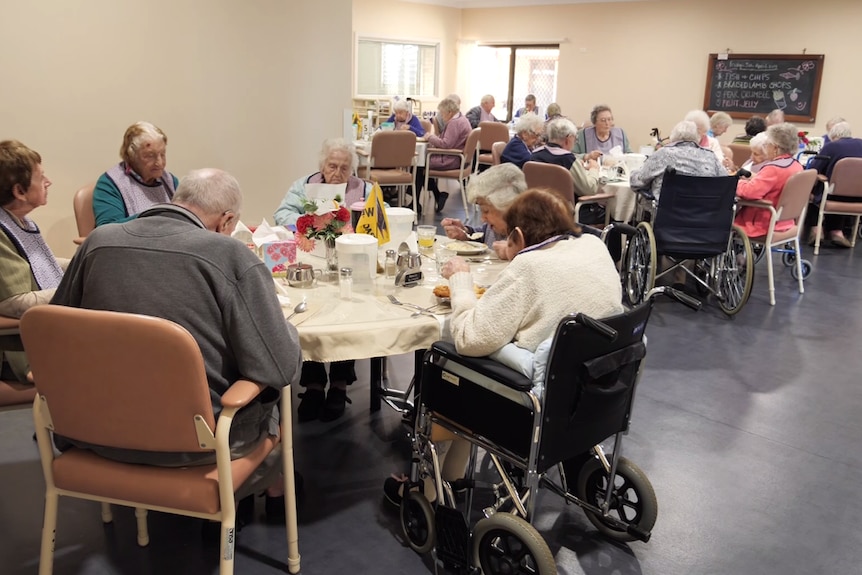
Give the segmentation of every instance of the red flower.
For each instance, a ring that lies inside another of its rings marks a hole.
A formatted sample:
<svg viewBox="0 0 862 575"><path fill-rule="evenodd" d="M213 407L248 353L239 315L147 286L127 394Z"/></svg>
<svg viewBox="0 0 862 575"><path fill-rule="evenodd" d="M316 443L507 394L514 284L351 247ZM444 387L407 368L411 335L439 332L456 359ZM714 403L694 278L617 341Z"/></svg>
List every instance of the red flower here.
<svg viewBox="0 0 862 575"><path fill-rule="evenodd" d="M303 215L298 218L296 224L297 232L302 235L306 235L308 228L312 225L313 221L313 216L309 215Z"/></svg>
<svg viewBox="0 0 862 575"><path fill-rule="evenodd" d="M802 143L806 145L809 144L809 139L808 141L807 134L809 132L803 131L799 131L797 135L799 139Z"/></svg>
<svg viewBox="0 0 862 575"><path fill-rule="evenodd" d="M342 206L338 210L335 215L337 220L343 222L350 222L350 213L346 208Z"/></svg>

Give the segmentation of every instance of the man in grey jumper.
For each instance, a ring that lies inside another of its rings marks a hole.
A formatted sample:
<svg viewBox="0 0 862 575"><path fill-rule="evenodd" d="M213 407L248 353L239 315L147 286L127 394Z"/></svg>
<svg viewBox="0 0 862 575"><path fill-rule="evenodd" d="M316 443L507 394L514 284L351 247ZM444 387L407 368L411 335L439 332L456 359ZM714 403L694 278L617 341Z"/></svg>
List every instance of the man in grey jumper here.
<svg viewBox="0 0 862 575"><path fill-rule="evenodd" d="M172 320L186 328L196 340L202 352L216 417L221 409L220 396L239 378L270 386L235 416L231 430L232 456L242 457L268 434L277 435L278 415L275 406L281 389L297 379L302 363L297 330L285 320L276 296L270 272L246 245L229 237L239 218L242 196L237 180L222 170L206 169L193 171L180 182L171 204L160 204L145 211L132 221L98 227L87 238L74 257L51 303L83 308L143 314ZM140 452L75 443L109 458L127 462L172 466L209 463L213 454ZM57 445L62 448L63 438L57 438Z"/></svg>

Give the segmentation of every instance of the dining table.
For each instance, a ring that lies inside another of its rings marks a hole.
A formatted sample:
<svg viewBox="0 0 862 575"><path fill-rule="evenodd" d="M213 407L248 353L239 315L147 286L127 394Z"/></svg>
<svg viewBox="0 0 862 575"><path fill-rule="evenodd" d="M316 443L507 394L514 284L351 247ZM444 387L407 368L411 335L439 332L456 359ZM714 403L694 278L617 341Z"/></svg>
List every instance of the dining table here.
<svg viewBox="0 0 862 575"><path fill-rule="evenodd" d="M637 204L637 195L631 187L628 176L624 175L606 179L602 185L599 193L604 193L614 195L609 199L607 208L610 212L612 221L628 223L633 219Z"/></svg>
<svg viewBox="0 0 862 575"><path fill-rule="evenodd" d="M304 361L324 362L371 359L370 411L378 411L381 405L381 391L385 390L383 361L386 357L414 352L416 373L420 373L422 353L436 341L447 338L450 307L440 302L433 292L435 285L448 283L438 275L435 250L419 250L423 281L414 287L396 286L395 278L379 273L370 281L354 281L349 299L341 298L337 273L325 272L325 260L311 253L299 252L298 260L320 270L318 279L309 287L293 287L283 278L273 278L285 317L289 316L297 304L305 300L307 310L288 319L297 327ZM490 286L508 262L501 260L490 250L465 255L477 285ZM442 246L452 240L438 235L434 243ZM432 309L417 315L415 306ZM406 305L395 305L389 295ZM415 240L408 239L408 244L416 246Z"/></svg>

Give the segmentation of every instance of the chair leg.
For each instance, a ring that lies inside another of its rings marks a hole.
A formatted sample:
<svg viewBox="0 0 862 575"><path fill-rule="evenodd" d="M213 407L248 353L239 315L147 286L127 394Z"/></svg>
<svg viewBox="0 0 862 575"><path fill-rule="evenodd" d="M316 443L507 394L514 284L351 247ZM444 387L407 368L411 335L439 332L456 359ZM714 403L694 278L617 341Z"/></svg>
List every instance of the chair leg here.
<svg viewBox="0 0 862 575"><path fill-rule="evenodd" d="M471 222L474 218L469 209L467 200L466 195L466 186L465 181L459 178L458 182L459 186L459 190L461 194L462 198L462 202L465 214L465 223Z"/></svg>
<svg viewBox="0 0 862 575"><path fill-rule="evenodd" d="M103 523L111 523L113 519L112 510L110 504L106 502L101 502L101 516Z"/></svg>
<svg viewBox="0 0 862 575"><path fill-rule="evenodd" d="M854 224L852 229L852 233L850 241L852 247L855 247L856 242L858 237L860 222L860 216L856 216L854 220Z"/></svg>
<svg viewBox="0 0 862 575"><path fill-rule="evenodd" d="M228 510L223 507L222 512L220 536L220 552L219 575L233 575L234 569L234 556L236 539L235 518L235 508L232 504Z"/></svg>
<svg viewBox="0 0 862 575"><path fill-rule="evenodd" d="M58 503L59 496L55 490L49 488L46 492L40 555L39 571L39 575L50 575L53 571L53 558L55 543Z"/></svg>
<svg viewBox="0 0 862 575"><path fill-rule="evenodd" d="M819 255L820 245L820 241L822 234L823 229L822 225L823 225L824 216L823 203L821 204L818 215L817 226L818 232L815 237L814 255Z"/></svg>
<svg viewBox="0 0 862 575"><path fill-rule="evenodd" d="M148 545L149 541L147 518L147 509L143 508L135 508L135 512L137 527L137 541L139 546L144 547Z"/></svg>
<svg viewBox="0 0 862 575"><path fill-rule="evenodd" d="M286 532L288 547L288 571L294 575L300 571L300 555L298 549L298 531L296 501L295 470L293 452L293 441L292 426L291 393L287 391L281 394L282 451L283 473L285 484L285 510Z"/></svg>
<svg viewBox="0 0 862 575"><path fill-rule="evenodd" d="M802 294L804 293L804 287L802 271L802 254L799 241L798 236L794 239L795 259L795 263L797 271L798 280L799 288L799 293Z"/></svg>
<svg viewBox="0 0 862 575"><path fill-rule="evenodd" d="M771 241L767 241L765 248L767 257L768 286L769 290L770 305L775 306L774 283L774 275L772 257L772 245Z"/></svg>

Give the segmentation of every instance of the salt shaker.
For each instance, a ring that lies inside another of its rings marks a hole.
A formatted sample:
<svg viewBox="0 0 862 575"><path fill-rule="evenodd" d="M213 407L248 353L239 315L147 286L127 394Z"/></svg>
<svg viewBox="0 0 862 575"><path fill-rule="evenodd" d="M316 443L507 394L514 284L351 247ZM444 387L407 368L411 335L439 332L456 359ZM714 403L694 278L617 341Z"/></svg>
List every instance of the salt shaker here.
<svg viewBox="0 0 862 575"><path fill-rule="evenodd" d="M351 268L344 267L340 269L339 281L340 295L341 299L348 300L352 299L352 285L353 281Z"/></svg>
<svg viewBox="0 0 862 575"><path fill-rule="evenodd" d="M386 250L385 257L384 271L387 278L395 278L397 270L396 258L396 254L395 250L390 249Z"/></svg>

